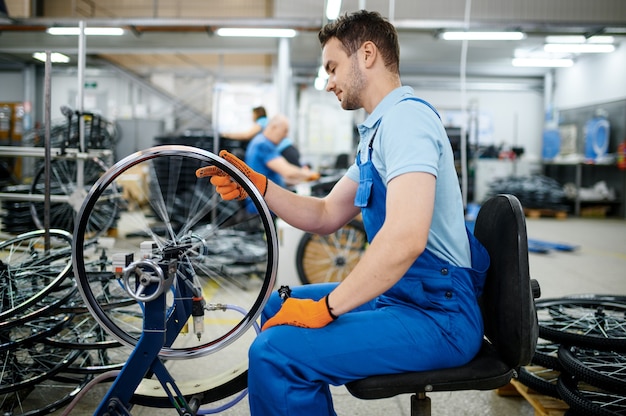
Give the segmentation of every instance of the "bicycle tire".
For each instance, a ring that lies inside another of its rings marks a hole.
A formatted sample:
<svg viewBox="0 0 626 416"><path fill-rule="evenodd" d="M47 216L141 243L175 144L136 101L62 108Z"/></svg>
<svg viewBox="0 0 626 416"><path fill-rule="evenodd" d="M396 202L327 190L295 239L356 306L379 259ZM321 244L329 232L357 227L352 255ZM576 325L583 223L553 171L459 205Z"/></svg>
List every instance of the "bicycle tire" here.
<svg viewBox="0 0 626 416"><path fill-rule="evenodd" d="M624 325L624 316L626 312L626 303L612 301L600 299L572 298L539 299L536 303L539 327L539 336L546 339L566 345L574 345L605 350L626 351L626 325Z"/></svg>
<svg viewBox="0 0 626 416"><path fill-rule="evenodd" d="M626 303L626 296L624 295L605 294L589 293L581 293L583 294L569 295L567 296L568 298L581 299L602 300L611 302Z"/></svg>
<svg viewBox="0 0 626 416"><path fill-rule="evenodd" d="M43 229L24 233L0 243L0 278L4 284L0 286L0 322L9 321L18 313L28 308L43 299L68 277L71 266L71 246L72 236L65 230L50 229L47 235ZM49 238L50 244L49 250L46 250L46 238Z"/></svg>
<svg viewBox="0 0 626 416"><path fill-rule="evenodd" d="M570 408L568 408L563 414L563 416L588 416L581 413L577 412Z"/></svg>
<svg viewBox="0 0 626 416"><path fill-rule="evenodd" d="M539 393L544 395L556 398L560 398L556 385L560 372L553 369L537 366L528 366L524 367L521 367L518 376L518 381Z"/></svg>
<svg viewBox="0 0 626 416"><path fill-rule="evenodd" d="M586 416L617 416L624 415L626 410L626 397L607 392L599 388L582 383L573 376L566 373L562 373L557 382L557 390L563 401L567 403L574 412L582 414Z"/></svg>
<svg viewBox="0 0 626 416"><path fill-rule="evenodd" d="M330 235L321 235L309 233L305 233L299 242L296 253L296 262L297 272L302 284L340 282L346 277L357 263L367 246L367 237L362 220L353 220Z"/></svg>
<svg viewBox="0 0 626 416"><path fill-rule="evenodd" d="M626 395L626 357L624 354L612 351L603 351L591 349L587 349L574 346L570 347L561 346L558 353L559 359L566 371L581 380L587 383L618 394Z"/></svg>
<svg viewBox="0 0 626 416"><path fill-rule="evenodd" d="M558 358L558 350L561 344L541 338L538 338L538 340L534 355L531 360L533 364L547 368L553 369L559 371L563 370Z"/></svg>
<svg viewBox="0 0 626 416"><path fill-rule="evenodd" d="M130 155L113 166L98 179L83 202L74 231L73 264L80 291L85 304L94 317L110 335L124 345L134 347L141 335L143 318L141 306L138 302L124 308L111 308L107 301L112 298L117 302L130 298L113 273L102 273L97 262L90 263L93 256L100 255L100 247L84 249L85 242L94 241L85 230L92 208L120 176L132 168L148 173L150 178L149 195L137 195L151 204L147 209L128 200L123 201L122 219L137 229L128 229L125 237L117 238L109 251L114 252L124 249L140 257L139 243L147 238L156 245L155 255L170 247L184 247L181 256L207 301L205 312L205 333L201 342L181 332L170 346L163 347L160 356L173 371L190 366L184 377L194 374L204 357L211 355L211 363L202 379L185 383L184 394L199 385L205 398L214 397L211 392L223 390L223 386L233 386L226 396L236 393L246 385L235 381L245 379L240 372L231 371L226 379L221 379L217 385L204 383L229 365L220 355L236 356L237 367L243 361L247 362L247 348L251 342L249 330L257 319L274 286L277 263L277 239L271 214L260 194L249 179L227 161L207 151L189 146L165 145L155 147ZM260 214L251 218L245 211L244 203L221 200L207 178L196 179L195 170L204 165L214 165L230 175L248 194ZM141 385L150 383L146 378L139 387L146 395L136 394L132 401L141 401L142 405L161 405L159 388L141 389ZM232 313L220 305L235 302L245 311L244 315ZM244 219L252 226L241 227L251 231L242 231L238 229ZM173 305L168 305L173 310L178 301L173 287ZM186 273L186 269L178 271L177 278ZM111 262L107 260L107 270L111 271Z"/></svg>

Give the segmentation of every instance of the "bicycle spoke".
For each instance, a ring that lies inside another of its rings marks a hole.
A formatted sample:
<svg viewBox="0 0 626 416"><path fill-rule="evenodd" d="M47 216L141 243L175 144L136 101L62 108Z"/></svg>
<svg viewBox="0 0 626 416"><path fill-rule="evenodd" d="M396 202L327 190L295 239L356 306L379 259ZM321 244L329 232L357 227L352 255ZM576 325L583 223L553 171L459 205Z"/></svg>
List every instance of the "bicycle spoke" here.
<svg viewBox="0 0 626 416"><path fill-rule="evenodd" d="M132 155L114 165L98 179L87 196L79 213L73 248L74 269L85 304L96 320L113 338L128 347L134 347L142 333L144 316L144 301L134 301L133 297L150 296L152 289L138 285L136 279L127 273L114 273L112 253L125 255L125 266L144 258L143 266L172 260L177 268L167 268L166 274L175 269L173 284L165 293L168 323L179 327L181 333L166 333L169 344L161 350L161 357L183 386L185 396L201 388L204 402L235 393L245 386L245 371L247 367L247 350L256 334L251 330L275 281L277 241L271 215L250 181L238 171L233 171L223 160L208 152L184 146L159 146ZM125 176L132 167L132 172L146 172L148 186L119 193L125 197L117 204L120 215L117 238L100 246L98 239L91 240L85 231L94 214L94 208L105 198L111 186L124 188ZM197 179L194 170L208 164L215 165L227 172L250 194L262 214L254 216L246 214L244 203L221 200L207 178ZM205 331L177 319L178 315L191 307L191 294L205 301L204 316L200 321ZM135 399L156 406L165 405L156 380L145 380L149 386ZM93 241L94 245L84 246L86 241ZM161 280L152 273L149 279ZM200 365L203 369L200 375L196 370Z"/></svg>
<svg viewBox="0 0 626 416"><path fill-rule="evenodd" d="M613 349L619 351L626 351L626 304L615 301L596 299L562 298L560 299L545 299L537 302L537 310L539 325L539 335L547 339L562 343L602 349Z"/></svg>
<svg viewBox="0 0 626 416"><path fill-rule="evenodd" d="M97 158L84 160L66 159L54 159L50 165L50 194L57 196L63 196L67 198L67 202L59 202L51 203L50 210L50 223L53 228L57 228L73 232L78 205L83 200L88 188L99 178L106 169L105 164ZM96 208L88 228L92 235L99 235L109 230L115 221L117 214L115 201L119 197L116 187L111 187L107 199L101 200ZM45 172L43 164L36 173L31 186L31 194L44 195L44 186ZM38 228L43 229L43 213L44 206L43 202L31 202L30 209L33 220ZM82 171L82 178L84 183L81 185L77 184L79 167Z"/></svg>
<svg viewBox="0 0 626 416"><path fill-rule="evenodd" d="M308 233L303 236L297 248L296 258L298 274L302 283L340 282L346 277L359 260L367 244L367 238L361 221L354 220L330 235L322 236Z"/></svg>
<svg viewBox="0 0 626 416"><path fill-rule="evenodd" d="M68 367L79 355L79 351L56 348L39 343L25 348L21 348L10 350L0 352L0 394L14 392L27 387L35 385L47 379Z"/></svg>
<svg viewBox="0 0 626 416"><path fill-rule="evenodd" d="M60 230L49 230L51 248L46 252L46 235L44 231L35 231L22 234L0 244L0 277L4 283L0 287L0 321L10 321L14 315L41 300L56 287L67 277L71 264L71 234Z"/></svg>

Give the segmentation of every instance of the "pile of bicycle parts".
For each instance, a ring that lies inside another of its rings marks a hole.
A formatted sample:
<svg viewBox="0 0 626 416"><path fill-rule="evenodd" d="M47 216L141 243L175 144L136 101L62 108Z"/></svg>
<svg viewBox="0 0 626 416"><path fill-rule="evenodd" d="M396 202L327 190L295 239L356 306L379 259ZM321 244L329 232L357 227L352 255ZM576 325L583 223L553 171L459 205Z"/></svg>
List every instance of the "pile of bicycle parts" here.
<svg viewBox="0 0 626 416"><path fill-rule="evenodd" d="M570 416L591 416L595 415L610 416L626 414L626 296L600 295L591 294L578 296L537 300L536 305L539 327L539 341L531 365L521 368L518 381L525 385L538 393L563 400L570 407L564 414Z"/></svg>
<svg viewBox="0 0 626 416"><path fill-rule="evenodd" d="M81 298L71 271L71 234L62 230L50 230L48 236L42 229L19 235L0 243L0 276L3 283L0 292L0 354L2 366L0 373L0 409L3 415L38 415L49 414L65 405L97 374L121 367L130 351L109 337L92 318Z"/></svg>
<svg viewBox="0 0 626 416"><path fill-rule="evenodd" d="M127 414L133 406L180 409L181 397L200 414L215 413L240 401L247 391L247 352L258 332L257 321L276 279L278 243L272 216L255 187L244 175L214 154L197 148L163 145L135 153L116 163L95 181L75 218L74 234L61 229L29 231L0 242L0 360L0 413L4 416L38 416L60 411L92 415L96 406L86 394L92 387L109 388L111 401L100 403L99 414ZM252 217L244 216L245 203L220 199L209 181L192 174L201 165L214 165L226 172L247 191L259 214ZM152 173L148 195L122 194L118 180L134 169ZM154 333L153 316L157 316L162 336L158 348L151 349L152 356L136 352L145 332ZM99 231L105 227L93 227L117 216L121 225L115 238ZM158 292L157 300L165 300L157 313L152 313L153 294ZM126 371L135 356L140 372ZM106 412L112 402L120 403L117 413ZM150 207L139 204L139 198L150 200ZM123 374L141 375L131 379Z"/></svg>

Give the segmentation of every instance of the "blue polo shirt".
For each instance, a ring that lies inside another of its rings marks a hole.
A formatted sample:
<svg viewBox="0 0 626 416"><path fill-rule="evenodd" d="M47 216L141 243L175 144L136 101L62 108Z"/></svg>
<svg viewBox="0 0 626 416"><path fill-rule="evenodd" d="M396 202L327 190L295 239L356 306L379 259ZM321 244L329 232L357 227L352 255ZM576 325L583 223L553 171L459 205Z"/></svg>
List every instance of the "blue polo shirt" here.
<svg viewBox="0 0 626 416"><path fill-rule="evenodd" d="M246 164L254 170L264 175L270 180L281 186L285 185L283 177L279 174L268 167L267 163L276 158L281 157L278 146L265 137L263 133L259 133L250 141L246 150L245 159Z"/></svg>
<svg viewBox="0 0 626 416"><path fill-rule="evenodd" d="M250 141L246 149L245 162L248 166L257 172L265 175L268 179L281 186L284 187L285 183L282 176L268 167L267 163L276 158L281 156L278 146L265 137L263 133L259 133ZM258 212L251 199L247 198L245 201L246 210L251 213L256 213Z"/></svg>
<svg viewBox="0 0 626 416"><path fill-rule="evenodd" d="M384 98L362 124L358 126L360 136L359 149L362 162L366 162L369 144L374 134L372 161L383 182L386 186L391 179L408 172L423 172L431 174L437 178L434 211L427 244L427 248L439 257L459 267L470 267L471 263L470 249L465 227L463 202L451 145L441 121L436 113L424 103L413 100L415 96L412 88L406 86L395 89ZM359 182L359 169L355 162L345 174L355 182Z"/></svg>

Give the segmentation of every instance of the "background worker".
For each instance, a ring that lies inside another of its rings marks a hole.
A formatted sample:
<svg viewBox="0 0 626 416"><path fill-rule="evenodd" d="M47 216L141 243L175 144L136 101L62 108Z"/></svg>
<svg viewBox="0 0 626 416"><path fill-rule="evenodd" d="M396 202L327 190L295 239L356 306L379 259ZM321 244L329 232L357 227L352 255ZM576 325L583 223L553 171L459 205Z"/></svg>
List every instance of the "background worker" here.
<svg viewBox="0 0 626 416"><path fill-rule="evenodd" d="M279 143L277 151L291 164L299 166L303 166L300 159L300 153L293 143L293 142L288 136Z"/></svg>
<svg viewBox="0 0 626 416"><path fill-rule="evenodd" d="M270 180L282 187L295 184L306 181L310 181L319 178L319 174L306 167L302 167L298 164L290 163L281 153L281 149L279 146L286 138L289 131L289 121L286 116L279 114L271 119L262 133L258 134L249 144L246 150L245 161L251 168L264 175Z"/></svg>
<svg viewBox="0 0 626 416"><path fill-rule="evenodd" d="M222 137L227 139L245 141L250 141L258 134L267 126L268 120L267 114L265 109L263 106L259 106L252 109L252 116L254 124L247 130L239 132L227 132L221 133Z"/></svg>
<svg viewBox="0 0 626 416"><path fill-rule="evenodd" d="M369 115L359 127L360 140L355 162L327 195L321 198L298 195L286 190L226 152L220 154L238 166L257 187L272 211L289 224L304 231L321 234L333 233L361 212L369 244L359 262L341 283L303 285L293 288L291 297L283 302L276 293L272 294L262 313L263 329L249 349L248 389L251 414L255 416L299 415L312 416L335 415L329 385L340 385L372 375L419 371L464 365L479 351L483 337L483 324L477 298L481 293L489 260L486 250L466 229L462 199L451 146L438 115L432 106L416 97L412 89L401 85L399 71L399 48L396 29L376 12L360 11L340 18L324 26L319 34L323 64L329 76L326 90L335 94L344 110L364 109ZM212 176L211 181L224 199L240 198L242 189L225 176ZM220 175L218 168L198 170L197 176Z"/></svg>

